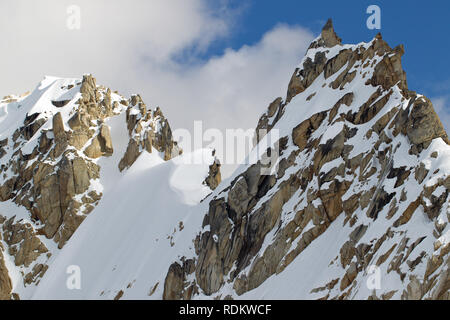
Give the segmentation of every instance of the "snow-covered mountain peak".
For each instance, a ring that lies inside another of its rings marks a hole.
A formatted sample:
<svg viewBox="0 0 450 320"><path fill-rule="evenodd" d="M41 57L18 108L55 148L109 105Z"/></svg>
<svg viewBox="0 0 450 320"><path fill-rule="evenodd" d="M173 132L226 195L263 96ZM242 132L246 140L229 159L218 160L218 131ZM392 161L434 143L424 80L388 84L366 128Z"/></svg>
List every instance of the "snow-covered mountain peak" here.
<svg viewBox="0 0 450 320"><path fill-rule="evenodd" d="M328 21L319 37L315 39L290 80L286 98L279 97L273 101L258 122L255 141L265 146L264 131L277 130L281 139L277 142L279 157L273 164L275 171L271 176L261 175L261 163L243 165L210 196L211 201L200 205L199 212L208 212L203 222L204 231L195 238L195 253L173 263L167 273L163 297L171 299L190 298L264 298L387 299L448 298L449 260L449 230L450 149L448 137L429 99L408 89L401 61L404 50L400 45L393 49L378 35L370 42L344 46ZM367 279L376 272L380 285L368 285Z"/></svg>
<svg viewBox="0 0 450 320"><path fill-rule="evenodd" d="M145 175L147 171L158 172L165 162L179 156L182 152L173 138L169 124L159 107L151 111L138 94L127 99L106 87L96 84L96 78L87 74L81 79L68 79L53 77L45 77L32 92L21 96L6 96L0 103L0 192L1 208L0 217L2 250L0 256L0 297L8 297L13 292L22 297L29 296L60 252L82 223L91 213L104 210L96 208L106 199L132 204L139 208L139 201L133 200L133 195L117 191L119 181L132 181L132 176ZM168 188L167 193L173 195L171 201L182 207L197 203L211 191L209 181L220 182L220 174L211 150L199 150L207 161L191 169L188 175L185 161L178 159L169 165L173 173L159 179L158 183ZM216 168L215 174L211 177L209 166ZM186 157L197 157L187 153Z"/></svg>

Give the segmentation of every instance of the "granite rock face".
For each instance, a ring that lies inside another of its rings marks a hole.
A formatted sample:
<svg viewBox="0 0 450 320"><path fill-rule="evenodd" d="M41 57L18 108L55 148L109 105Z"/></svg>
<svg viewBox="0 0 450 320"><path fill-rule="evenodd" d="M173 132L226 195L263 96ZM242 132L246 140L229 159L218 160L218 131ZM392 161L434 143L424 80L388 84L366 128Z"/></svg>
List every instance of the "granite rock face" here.
<svg viewBox="0 0 450 320"><path fill-rule="evenodd" d="M12 284L9 275L8 271L5 265L3 255L1 251L0 253L0 300L9 300L11 297Z"/></svg>
<svg viewBox="0 0 450 320"><path fill-rule="evenodd" d="M177 142L173 140L171 127L158 106L155 111L147 110L146 106L139 95L133 95L126 111L126 117L128 133L130 138L127 149L123 157L120 161L119 166L120 171L130 167L136 160L144 149L151 153L153 149L163 154L165 160L169 160L181 154L183 150L177 146Z"/></svg>

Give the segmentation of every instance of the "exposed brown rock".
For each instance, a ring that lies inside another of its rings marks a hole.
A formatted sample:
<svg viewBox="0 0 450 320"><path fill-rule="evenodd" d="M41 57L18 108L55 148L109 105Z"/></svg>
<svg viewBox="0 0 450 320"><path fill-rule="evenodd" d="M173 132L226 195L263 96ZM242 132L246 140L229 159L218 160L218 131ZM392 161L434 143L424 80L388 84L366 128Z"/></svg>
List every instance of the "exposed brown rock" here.
<svg viewBox="0 0 450 320"><path fill-rule="evenodd" d="M352 262L350 265L341 281L340 286L340 290L342 291L348 287L353 281L356 277L358 273L356 263Z"/></svg>
<svg viewBox="0 0 450 320"><path fill-rule="evenodd" d="M414 201L410 203L406 210L405 210L397 221L395 221L394 226L399 226L404 224L408 222L420 204L420 200L419 198Z"/></svg>
<svg viewBox="0 0 450 320"><path fill-rule="evenodd" d="M176 262L171 265L168 273L165 280L164 286L163 299L166 300L179 300L181 299L188 300L191 298L194 287L190 287L185 290L184 288L187 275L191 274L194 270L194 261L189 259L190 260L184 260L180 263Z"/></svg>
<svg viewBox="0 0 450 320"><path fill-rule="evenodd" d="M39 239L36 235L32 226L28 223L14 222L14 217L7 220L2 226L4 242L5 241L9 248L9 252L14 258L14 262L16 266L22 266L28 267L33 262L42 254L47 252L48 250L44 244Z"/></svg>
<svg viewBox="0 0 450 320"><path fill-rule="evenodd" d="M209 166L209 172L204 182L207 186L209 186L211 190L215 190L220 183L221 181L221 176L220 167L221 167L220 163L218 159L215 159L214 163Z"/></svg>
<svg viewBox="0 0 450 320"><path fill-rule="evenodd" d="M0 248L0 300L8 300L11 298L12 284L8 271L5 264L1 247Z"/></svg>
<svg viewBox="0 0 450 320"><path fill-rule="evenodd" d="M408 137L412 143L418 146L419 151L423 148L427 148L431 141L436 138L442 138L448 145L448 137L439 118L435 112L431 102L428 98L422 96L422 97L416 99L412 105L410 110L408 119L406 123L406 130Z"/></svg>
<svg viewBox="0 0 450 320"><path fill-rule="evenodd" d="M314 115L311 118L304 121L294 128L292 134L292 136L295 146L296 144L299 148L301 152L307 145L308 140L313 132L320 126L322 122L325 118L327 114L326 112L322 112Z"/></svg>
<svg viewBox="0 0 450 320"><path fill-rule="evenodd" d="M271 130L274 125L275 125L282 115L283 111L283 106L284 106L282 98L278 97L272 102L270 104L267 110L260 118L258 122L257 126L255 130L255 135L253 143L255 145L263 138L265 134Z"/></svg>
<svg viewBox="0 0 450 320"><path fill-rule="evenodd" d="M74 195L82 193L88 189L90 184L90 179L95 179L99 177L99 170L98 166L92 163L84 162L86 161L78 156L71 161L67 153L58 164L59 170L53 174L54 168L50 165L42 162L38 167L33 179L34 184L33 195L37 200L32 210L34 215L44 224L42 231L48 238L52 238L60 227L67 209L72 201Z"/></svg>
<svg viewBox="0 0 450 320"><path fill-rule="evenodd" d="M129 143L126 151L119 164L120 171L130 167L136 160L144 149L149 153L154 149L164 154L164 160L169 160L181 154L182 150L178 147L177 142L173 140L171 128L167 120L158 106L154 112L147 110L139 95L134 95L130 104L126 112L126 116L127 126L130 137ZM158 123L160 129L156 132L153 124L143 127L143 123L151 119L153 123ZM135 112L131 112L136 105L139 109L139 115Z"/></svg>
<svg viewBox="0 0 450 320"><path fill-rule="evenodd" d="M398 85L399 88L403 90L407 90L406 75L401 65L401 58L404 53L403 44L391 50L389 55L385 55L381 62L376 65L373 76L370 83L374 86L380 85L386 90L390 89L393 85ZM377 42L385 41L379 39Z"/></svg>
<svg viewBox="0 0 450 320"><path fill-rule="evenodd" d="M349 106L352 104L354 96L354 94L353 92L345 94L341 99L339 99L330 111L329 114L329 122L331 123L334 119L338 112L342 104L346 104L344 105Z"/></svg>
<svg viewBox="0 0 450 320"><path fill-rule="evenodd" d="M332 21L333 20L329 19L328 20L323 28L321 33L321 37L317 40L319 41L314 41L310 46L310 48L327 47L331 48L332 47L336 45L341 44L341 40L337 35L334 30Z"/></svg>
<svg viewBox="0 0 450 320"><path fill-rule="evenodd" d="M302 92L311 85L314 80L318 77L323 70L327 61L323 52L317 52L313 60L309 57L304 61L302 70L297 68L291 78L288 88L286 100L286 103L289 103L293 97Z"/></svg>
<svg viewBox="0 0 450 320"><path fill-rule="evenodd" d="M55 159L61 155L67 147L68 144L66 132L65 131L61 113L58 112L58 113L53 116L53 130L52 128L55 138L55 146L53 150L53 154L52 155Z"/></svg>
<svg viewBox="0 0 450 320"><path fill-rule="evenodd" d="M129 168L136 160L139 157L140 153L139 145L138 144L135 140L131 139L129 142L128 146L125 153L123 157L120 161L118 166L120 171L122 171L126 168Z"/></svg>
<svg viewBox="0 0 450 320"><path fill-rule="evenodd" d="M102 156L111 156L113 152L113 148L109 128L107 125L103 124L100 128L99 134L93 139L91 144L86 148L84 152L88 157L93 158L98 158Z"/></svg>

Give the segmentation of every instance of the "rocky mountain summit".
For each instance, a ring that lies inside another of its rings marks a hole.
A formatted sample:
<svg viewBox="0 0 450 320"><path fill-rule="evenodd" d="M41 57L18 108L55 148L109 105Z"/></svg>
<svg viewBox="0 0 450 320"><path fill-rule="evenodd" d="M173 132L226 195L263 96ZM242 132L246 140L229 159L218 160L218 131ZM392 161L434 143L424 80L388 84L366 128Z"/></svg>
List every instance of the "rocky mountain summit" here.
<svg viewBox="0 0 450 320"><path fill-rule="evenodd" d="M429 99L408 89L406 75L401 66L402 46L391 48L378 34L371 42L345 46L336 34L330 19L325 26L320 36L312 42L303 60L292 75L285 99L276 98L258 122L256 141L262 141L264 136L258 134L259 129L278 130L281 138L277 143L281 155L273 166L273 175L261 175L261 165L259 161L249 166L241 166L229 181L216 189L199 211L205 213L201 232L194 238L195 252L170 265L165 281L163 297L167 299L217 298L222 299L298 298L319 299L449 299L450 279L449 259L450 219L449 195L450 185L450 150L448 137ZM379 277L379 285L366 284L372 275Z"/></svg>
<svg viewBox="0 0 450 320"><path fill-rule="evenodd" d="M330 20L310 46L305 56L293 73L285 97L276 97L257 123L254 148L248 158L229 179L221 181L220 163L209 149L182 154L160 109L149 110L138 94L127 99L96 83L90 74L78 79L45 78L31 94L4 97L0 105L0 299L380 299L450 299L450 198L450 149L448 137L428 98L408 89L406 75L401 64L404 46L392 48L378 35L368 43L342 44ZM68 266L80 269L81 286L75 290L67 287ZM279 154L268 168L263 160ZM268 139L275 131L279 139L275 142Z"/></svg>
<svg viewBox="0 0 450 320"><path fill-rule="evenodd" d="M121 172L130 168L144 151L158 153L162 159L167 161L181 154L181 150L173 139L169 123L158 106L154 111L148 109L139 95L132 95L128 100L106 87L96 85L96 79L86 74L82 80L46 77L34 91L21 97L9 96L0 101L1 118L0 165L0 199L3 203L0 210L0 298L9 298L13 287L5 261L5 255L23 280L25 286L38 282L48 269L50 258L56 249L62 249L83 221L95 208L102 199L104 186L99 178L103 175L101 161L118 153L114 170ZM118 142L111 138L111 120L115 126L126 127ZM121 144L126 145L126 149L116 148ZM23 210L25 214L14 214ZM17 210L15 206L19 206L22 210Z"/></svg>

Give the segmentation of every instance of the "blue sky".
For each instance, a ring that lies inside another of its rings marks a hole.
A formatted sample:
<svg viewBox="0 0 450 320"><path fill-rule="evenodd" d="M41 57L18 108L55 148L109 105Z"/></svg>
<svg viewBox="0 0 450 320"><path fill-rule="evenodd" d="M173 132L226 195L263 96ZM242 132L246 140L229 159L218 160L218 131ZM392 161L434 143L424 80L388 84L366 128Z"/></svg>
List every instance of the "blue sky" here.
<svg viewBox="0 0 450 320"><path fill-rule="evenodd" d="M446 96L450 94L450 43L449 39L450 27L449 19L450 9L450 1L439 0L421 1L416 0L402 1L366 1L356 0L334 1L325 0L317 1L282 0L277 1L263 0L233 1L230 3L239 13L230 37L213 45L207 55L220 54L223 49L227 47L238 48L245 44L250 44L258 41L264 33L280 23L305 27L315 34L319 33L327 18L332 18L336 32L342 38L344 43L355 43L371 40L379 31L392 48L399 44L404 44L406 52L402 60L403 67L407 73L408 84L410 89L432 97L441 96ZM381 30L369 30L366 26L366 21L369 16L366 12L366 8L373 3L381 8Z"/></svg>

